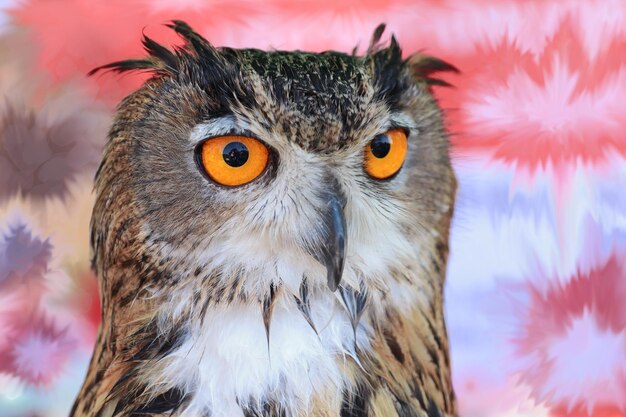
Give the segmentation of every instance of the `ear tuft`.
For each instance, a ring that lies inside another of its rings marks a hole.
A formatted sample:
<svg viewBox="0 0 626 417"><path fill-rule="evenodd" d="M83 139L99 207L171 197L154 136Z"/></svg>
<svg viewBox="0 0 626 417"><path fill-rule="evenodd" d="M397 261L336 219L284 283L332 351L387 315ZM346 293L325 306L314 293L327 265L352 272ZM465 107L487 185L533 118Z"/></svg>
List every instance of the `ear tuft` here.
<svg viewBox="0 0 626 417"><path fill-rule="evenodd" d="M141 59L133 59L118 61L97 67L87 74L91 76L102 70L108 70L119 73L131 71L145 71L164 76L177 76L185 65L198 61L208 62L219 58L219 53L207 40L197 33L185 22L177 19L165 25L174 30L179 36L185 40L185 45L181 48L175 48L174 52L145 35L143 35L142 43L148 56Z"/></svg>
<svg viewBox="0 0 626 417"><path fill-rule="evenodd" d="M177 56L171 51L162 45L153 40L144 34L142 42L147 53L157 61L163 64L164 68L172 72L177 72L179 68L179 61Z"/></svg>
<svg viewBox="0 0 626 417"><path fill-rule="evenodd" d="M401 57L401 49L394 35L392 35L388 46L385 46L385 43L381 41L384 32L386 28L386 24L382 23L375 29L366 52L366 57L378 57L393 63L398 63Z"/></svg>
<svg viewBox="0 0 626 417"><path fill-rule="evenodd" d="M117 61L97 67L88 72L87 76L92 76L98 72L105 70L121 73L131 71L140 71L144 70L150 72L157 72L157 65L152 60L148 59L128 59L130 60Z"/></svg>
<svg viewBox="0 0 626 417"><path fill-rule="evenodd" d="M218 52L206 39L192 29L186 22L179 20L174 20L165 25L172 29L186 41L185 48L189 51L195 53L196 56L217 56Z"/></svg>
<svg viewBox="0 0 626 417"><path fill-rule="evenodd" d="M371 55L375 53L382 48L381 40L382 34L385 32L386 24L382 23L377 26L372 35L366 54Z"/></svg>
<svg viewBox="0 0 626 417"><path fill-rule="evenodd" d="M405 62L406 65L415 79L423 81L429 86L433 85L440 86L451 87L452 85L445 81L437 78L432 78L431 75L443 72L449 72L458 73L460 72L455 66L435 57L424 55L416 54L409 57Z"/></svg>

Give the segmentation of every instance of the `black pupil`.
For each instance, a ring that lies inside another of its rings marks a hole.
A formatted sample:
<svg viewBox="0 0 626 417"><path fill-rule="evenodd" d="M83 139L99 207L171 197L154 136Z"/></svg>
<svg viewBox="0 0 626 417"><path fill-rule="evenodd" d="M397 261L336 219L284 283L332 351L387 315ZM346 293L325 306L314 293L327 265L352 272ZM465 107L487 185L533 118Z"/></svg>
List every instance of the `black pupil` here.
<svg viewBox="0 0 626 417"><path fill-rule="evenodd" d="M240 167L246 163L249 157L249 153L248 149L244 143L238 142L231 142L224 147L223 154L223 158L226 163L227 164L232 167Z"/></svg>
<svg viewBox="0 0 626 417"><path fill-rule="evenodd" d="M384 134L380 134L373 139L370 145L372 154L377 158L383 158L388 155L391 145L391 141L388 135Z"/></svg>

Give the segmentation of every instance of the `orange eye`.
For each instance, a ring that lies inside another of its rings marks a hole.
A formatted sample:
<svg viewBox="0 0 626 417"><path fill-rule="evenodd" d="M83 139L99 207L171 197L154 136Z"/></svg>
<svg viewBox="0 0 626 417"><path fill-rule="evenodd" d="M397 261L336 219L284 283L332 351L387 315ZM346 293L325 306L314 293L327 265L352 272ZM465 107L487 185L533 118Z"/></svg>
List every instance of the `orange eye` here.
<svg viewBox="0 0 626 417"><path fill-rule="evenodd" d="M402 129L392 129L384 133L376 136L365 148L365 155L364 170L372 177L378 179L385 179L394 175L402 166L406 156L408 145L406 132Z"/></svg>
<svg viewBox="0 0 626 417"><path fill-rule="evenodd" d="M212 180L222 185L229 186L237 186L245 184L257 178L266 168L269 158L268 148L259 140L243 136L222 136L206 140L201 146L200 157L203 168Z"/></svg>

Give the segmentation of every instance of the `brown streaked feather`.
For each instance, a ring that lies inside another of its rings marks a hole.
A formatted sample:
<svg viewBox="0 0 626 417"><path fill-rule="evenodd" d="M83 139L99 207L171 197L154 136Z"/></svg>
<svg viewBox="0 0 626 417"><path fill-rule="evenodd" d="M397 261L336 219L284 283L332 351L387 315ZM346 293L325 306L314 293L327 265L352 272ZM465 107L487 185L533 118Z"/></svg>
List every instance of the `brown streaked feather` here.
<svg viewBox="0 0 626 417"><path fill-rule="evenodd" d="M348 288L341 286L339 288L342 302L349 317L353 329L355 349L356 349L356 330L366 306L368 298L367 293L362 284L360 290L356 290L352 288Z"/></svg>
<svg viewBox="0 0 626 417"><path fill-rule="evenodd" d="M272 315L280 291L282 287L277 287L273 284L271 284L268 294L266 295L261 304L263 321L267 340L268 354L270 351L270 327Z"/></svg>
<svg viewBox="0 0 626 417"><path fill-rule="evenodd" d="M299 294L294 296L298 309L302 314L309 325L315 333L319 336L319 334L311 316L310 304L309 295L309 287L305 276L299 288Z"/></svg>

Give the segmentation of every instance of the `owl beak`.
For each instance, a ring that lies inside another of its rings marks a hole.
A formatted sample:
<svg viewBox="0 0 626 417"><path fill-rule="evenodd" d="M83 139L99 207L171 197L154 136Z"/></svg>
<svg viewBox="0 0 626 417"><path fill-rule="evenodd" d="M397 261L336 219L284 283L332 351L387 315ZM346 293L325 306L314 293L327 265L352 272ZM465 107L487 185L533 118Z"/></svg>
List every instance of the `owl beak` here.
<svg viewBox="0 0 626 417"><path fill-rule="evenodd" d="M324 213L324 225L326 241L321 250L317 251L317 260L325 266L327 270L327 284L331 291L336 291L340 283L342 277L344 266L347 236L346 233L346 222L343 209L345 199L336 183L329 187L332 189L325 195L326 207L326 213Z"/></svg>

